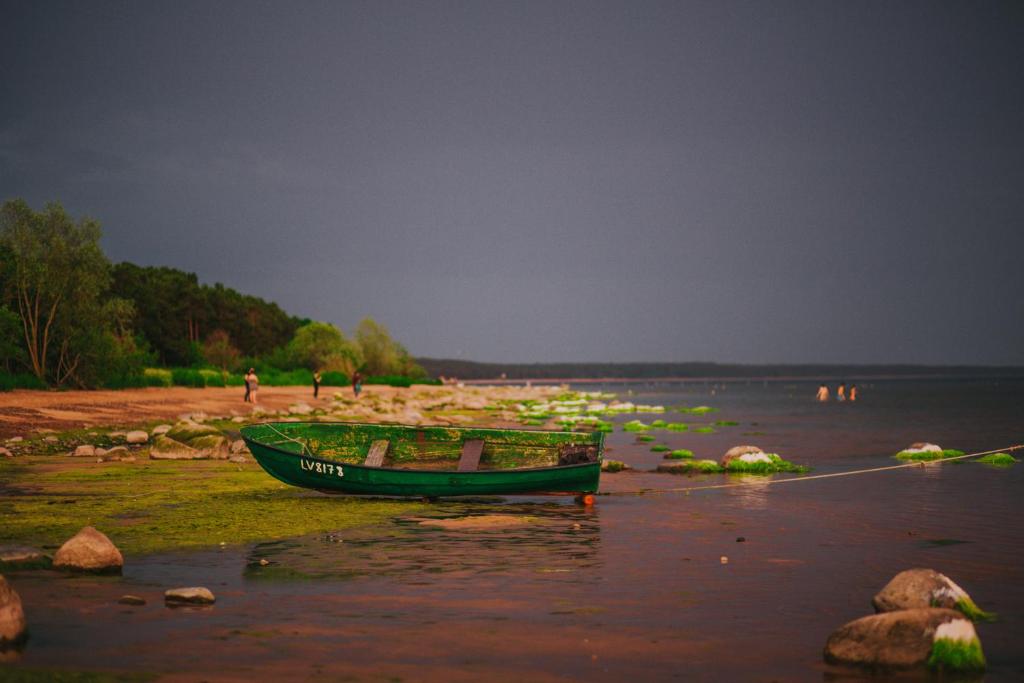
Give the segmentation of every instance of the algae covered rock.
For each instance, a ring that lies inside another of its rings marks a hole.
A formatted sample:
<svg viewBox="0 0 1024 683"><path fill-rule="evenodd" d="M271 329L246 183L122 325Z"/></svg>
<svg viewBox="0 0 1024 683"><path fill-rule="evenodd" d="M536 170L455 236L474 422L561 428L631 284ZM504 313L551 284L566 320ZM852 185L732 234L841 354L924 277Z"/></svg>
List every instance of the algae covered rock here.
<svg viewBox="0 0 1024 683"><path fill-rule="evenodd" d="M166 424L162 424L153 428L152 435L155 436L165 434L172 429L172 425Z"/></svg>
<svg viewBox="0 0 1024 683"><path fill-rule="evenodd" d="M203 436L216 435L220 435L220 431L215 427L208 425L204 425L191 420L185 420L175 424L165 435L168 438L184 443Z"/></svg>
<svg viewBox="0 0 1024 683"><path fill-rule="evenodd" d="M666 459L684 459L693 458L694 456L693 452L687 449L676 449L662 456Z"/></svg>
<svg viewBox="0 0 1024 683"><path fill-rule="evenodd" d="M899 452L894 457L902 460L923 461L929 461L963 455L963 452L955 449L944 449L937 445L932 443L922 442L916 442Z"/></svg>
<svg viewBox="0 0 1024 683"><path fill-rule="evenodd" d="M213 604L216 600L214 594L208 589L204 587L182 587L171 589L165 591L165 604L169 606L196 605L206 605Z"/></svg>
<svg viewBox="0 0 1024 683"><path fill-rule="evenodd" d="M721 465L724 467L730 463L733 460L737 459L746 454L763 454L763 450L759 447L751 445L741 445L733 447L726 451L721 460Z"/></svg>
<svg viewBox="0 0 1024 683"><path fill-rule="evenodd" d="M657 466L656 471L665 473L678 474L701 473L715 473L723 471L718 463L713 460L705 459L679 459L663 462Z"/></svg>
<svg viewBox="0 0 1024 683"><path fill-rule="evenodd" d="M947 671L971 671L984 669L985 661L973 624L957 611L941 608L919 608L877 614L860 618L842 626L829 637L824 650L824 657L829 663L859 666L878 669L902 669L926 666Z"/></svg>
<svg viewBox="0 0 1024 683"><path fill-rule="evenodd" d="M883 612L930 607L939 607L957 610L973 620L989 620L995 616L981 610L964 590L947 576L932 569L917 568L901 572L891 579L873 599L872 604L877 612Z"/></svg>
<svg viewBox="0 0 1024 683"><path fill-rule="evenodd" d="M230 443L225 437L218 434L198 437L189 441L189 446L196 450L203 457L215 459L227 459L230 454Z"/></svg>
<svg viewBox="0 0 1024 683"><path fill-rule="evenodd" d="M0 576L0 650L8 646L17 644L25 638L27 631L26 621L20 597L3 576Z"/></svg>
<svg viewBox="0 0 1024 683"><path fill-rule="evenodd" d="M0 547L0 570L34 569L51 567L52 562L51 558L38 549L25 546L8 545Z"/></svg>
<svg viewBox="0 0 1024 683"><path fill-rule="evenodd" d="M158 460L181 460L204 459L210 457L200 451L173 439L165 435L160 435L155 438L152 446L150 449L150 458Z"/></svg>
<svg viewBox="0 0 1024 683"><path fill-rule="evenodd" d="M89 445L80 445L70 454L74 457L95 457L96 453L96 449L93 445Z"/></svg>
<svg viewBox="0 0 1024 683"><path fill-rule="evenodd" d="M91 526L86 526L73 537L64 543L54 556L53 565L55 569L101 573L120 573L123 566L123 557L121 553L108 537Z"/></svg>
<svg viewBox="0 0 1024 683"><path fill-rule="evenodd" d="M601 471L612 473L621 471L631 469L629 465L621 461L607 459L603 459L601 465Z"/></svg>

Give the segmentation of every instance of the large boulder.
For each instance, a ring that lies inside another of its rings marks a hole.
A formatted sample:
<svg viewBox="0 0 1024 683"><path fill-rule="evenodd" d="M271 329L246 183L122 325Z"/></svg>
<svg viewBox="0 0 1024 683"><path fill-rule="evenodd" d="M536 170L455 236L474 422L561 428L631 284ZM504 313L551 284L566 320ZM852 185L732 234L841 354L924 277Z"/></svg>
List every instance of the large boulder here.
<svg viewBox="0 0 1024 683"><path fill-rule="evenodd" d="M20 597L17 593L8 583L4 577L0 575L0 651L7 646L17 644L26 637L26 622Z"/></svg>
<svg viewBox="0 0 1024 683"><path fill-rule="evenodd" d="M921 608L871 615L849 622L830 635L825 647L824 656L828 663L859 666L876 669L901 669L925 666L948 670L976 670L985 668L985 660L973 624L957 611L941 608Z"/></svg>
<svg viewBox="0 0 1024 683"><path fill-rule="evenodd" d="M118 461L130 456L131 452L126 446L116 446L101 453L98 448L96 455L106 461Z"/></svg>
<svg viewBox="0 0 1024 683"><path fill-rule="evenodd" d="M71 454L72 456L77 457L95 457L96 451L95 446L91 445L79 445Z"/></svg>
<svg viewBox="0 0 1024 683"><path fill-rule="evenodd" d="M165 435L159 435L154 440L153 444L150 449L150 458L160 460L185 460L204 459L209 457L209 456L190 446L175 440Z"/></svg>
<svg viewBox="0 0 1024 683"><path fill-rule="evenodd" d="M216 435L220 435L220 431L212 426L200 424L191 420L186 420L176 423L164 436L180 442L189 442L194 439L203 436Z"/></svg>
<svg viewBox="0 0 1024 683"><path fill-rule="evenodd" d="M143 444L148 442L149 438L149 434L142 430L134 430L126 433L125 438L128 444Z"/></svg>
<svg viewBox="0 0 1024 683"><path fill-rule="evenodd" d="M900 610L931 607L939 607L958 610L973 620L992 618L992 615L981 610L964 590L947 576L932 569L916 568L901 572L891 579L872 600L876 612L890 612Z"/></svg>
<svg viewBox="0 0 1024 683"><path fill-rule="evenodd" d="M758 457L763 456L767 457L761 448L753 445L740 445L729 449L723 456L720 462L721 466L724 467L734 460L739 459L744 459L743 456L751 456ZM745 459L746 462L753 462L754 460Z"/></svg>
<svg viewBox="0 0 1024 683"><path fill-rule="evenodd" d="M63 544L54 556L53 565L55 569L101 573L120 573L123 566L123 557L121 553L108 537L91 526L87 526Z"/></svg>

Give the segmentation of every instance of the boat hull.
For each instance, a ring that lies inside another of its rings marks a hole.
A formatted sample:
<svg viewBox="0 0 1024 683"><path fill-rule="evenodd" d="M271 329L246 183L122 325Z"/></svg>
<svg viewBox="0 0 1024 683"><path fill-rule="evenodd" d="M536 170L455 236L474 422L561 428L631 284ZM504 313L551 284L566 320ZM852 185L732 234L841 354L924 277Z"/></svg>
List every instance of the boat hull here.
<svg viewBox="0 0 1024 683"><path fill-rule="evenodd" d="M526 494L544 492L573 493L591 493L597 491L600 474L600 462L542 468L462 472L380 468L343 463L311 455L290 453L246 439L248 447L256 460L269 474L287 484L334 493L365 495L411 497L435 497Z"/></svg>

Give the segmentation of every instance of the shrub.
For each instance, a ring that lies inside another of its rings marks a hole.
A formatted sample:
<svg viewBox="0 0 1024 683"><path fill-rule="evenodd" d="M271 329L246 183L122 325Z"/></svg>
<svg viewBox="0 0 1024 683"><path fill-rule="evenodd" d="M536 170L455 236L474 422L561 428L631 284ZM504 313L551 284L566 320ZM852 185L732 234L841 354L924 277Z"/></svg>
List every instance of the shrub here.
<svg viewBox="0 0 1024 683"><path fill-rule="evenodd" d="M206 387L206 382L204 377L199 370L188 368L175 368L171 370L172 382L174 386L179 386L201 388Z"/></svg>
<svg viewBox="0 0 1024 683"><path fill-rule="evenodd" d="M406 376L394 375L387 375L383 376L371 376L364 378L362 383L366 385L384 385L398 387L409 387L413 385L439 385L442 383L438 380L429 378L415 378Z"/></svg>
<svg viewBox="0 0 1024 683"><path fill-rule="evenodd" d="M143 375L146 385L152 387L169 387L173 385L172 373L170 370L159 368L145 368Z"/></svg>
<svg viewBox="0 0 1024 683"><path fill-rule="evenodd" d="M33 374L29 373L8 373L0 371L0 391L9 391L15 389L45 389L46 385Z"/></svg>
<svg viewBox="0 0 1024 683"><path fill-rule="evenodd" d="M349 376L342 372L338 371L324 371L321 375L323 385L334 386L345 386L351 383Z"/></svg>

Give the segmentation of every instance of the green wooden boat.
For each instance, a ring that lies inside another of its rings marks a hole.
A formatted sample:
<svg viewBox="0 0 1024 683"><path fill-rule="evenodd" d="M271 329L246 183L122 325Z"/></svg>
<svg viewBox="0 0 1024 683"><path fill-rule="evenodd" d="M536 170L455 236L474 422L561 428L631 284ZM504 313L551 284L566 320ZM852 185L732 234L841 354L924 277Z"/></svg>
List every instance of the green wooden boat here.
<svg viewBox="0 0 1024 683"><path fill-rule="evenodd" d="M388 496L419 497L545 493L594 493L598 488L604 433L393 425L332 422L280 422L244 426L240 432L255 459L271 475L288 484L333 493Z"/></svg>

